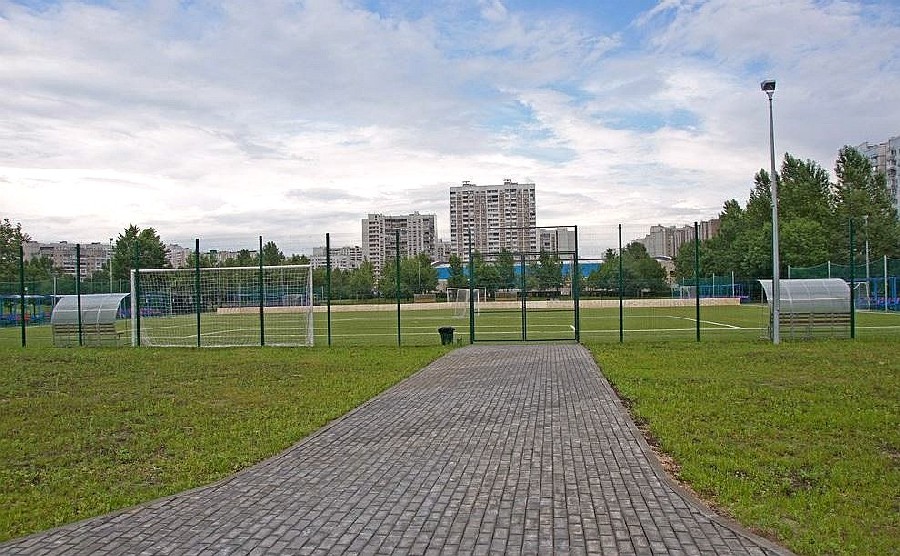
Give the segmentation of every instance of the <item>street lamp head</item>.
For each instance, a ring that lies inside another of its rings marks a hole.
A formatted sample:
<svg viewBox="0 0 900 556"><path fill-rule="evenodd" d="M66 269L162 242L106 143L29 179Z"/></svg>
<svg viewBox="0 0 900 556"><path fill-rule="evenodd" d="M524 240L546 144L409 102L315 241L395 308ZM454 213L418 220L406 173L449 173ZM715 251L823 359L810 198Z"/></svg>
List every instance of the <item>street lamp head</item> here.
<svg viewBox="0 0 900 556"><path fill-rule="evenodd" d="M760 84L761 90L765 92L770 98L774 92L776 87L776 80L763 80Z"/></svg>

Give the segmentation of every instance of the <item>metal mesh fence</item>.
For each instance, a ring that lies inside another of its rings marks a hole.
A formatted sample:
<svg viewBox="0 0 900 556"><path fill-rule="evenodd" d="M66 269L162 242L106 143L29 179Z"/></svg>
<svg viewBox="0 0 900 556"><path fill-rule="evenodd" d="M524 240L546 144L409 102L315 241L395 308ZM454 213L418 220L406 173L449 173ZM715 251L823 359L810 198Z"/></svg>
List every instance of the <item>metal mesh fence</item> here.
<svg viewBox="0 0 900 556"><path fill-rule="evenodd" d="M408 252L391 243L380 255L379 265L360 270L362 255L342 246L358 242L358 238L339 236L327 250L328 238L265 238L277 247L275 264L310 264L313 269L314 325L315 345L434 345L448 340L439 331L452 329L452 343L535 341L625 342L646 341L761 341L769 337L770 311L758 280L770 277L741 276L733 272L711 273L698 264L676 271L674 259L651 258L631 241L646 231L646 226L625 226L603 232L604 241L614 240L607 250L596 249L597 232L587 234L588 247L580 252L575 244L563 245L559 235L577 234L575 227L553 229L552 243L507 253L463 252L454 270L444 256L438 265L416 266ZM54 276L0 282L0 345L20 345L24 321L28 346L52 346L50 318L56 300L63 295L130 292L129 281L101 274L87 275L77 282L73 275L56 271ZM853 265L827 261L811 267L785 267L783 279L839 277L854 284L857 336L900 334L900 260L873 256L867 265L861 258ZM194 245L181 252L180 266L240 266L255 262L261 247L257 237L201 239L199 259ZM473 290L474 294L447 296L446 289ZM118 324L130 335L126 318Z"/></svg>

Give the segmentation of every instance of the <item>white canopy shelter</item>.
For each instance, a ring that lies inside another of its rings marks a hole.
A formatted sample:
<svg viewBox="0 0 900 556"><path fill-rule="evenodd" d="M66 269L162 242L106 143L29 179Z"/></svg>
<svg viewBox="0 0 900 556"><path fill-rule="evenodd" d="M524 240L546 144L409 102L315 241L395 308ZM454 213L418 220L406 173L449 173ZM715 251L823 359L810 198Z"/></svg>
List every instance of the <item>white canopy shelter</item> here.
<svg viewBox="0 0 900 556"><path fill-rule="evenodd" d="M82 343L86 345L114 345L118 343L118 333L116 329L116 319L122 300L131 294L125 293L112 293L110 294L93 294L80 296L81 310L81 333ZM54 344L58 346L77 345L79 336L79 319L78 302L79 296L73 295L66 295L60 297L52 312L50 321L53 333Z"/></svg>
<svg viewBox="0 0 900 556"><path fill-rule="evenodd" d="M845 336L849 333L850 321L850 287L842 278L830 279L794 279L780 280L780 321L782 334L789 338L793 337L808 338L817 335ZM759 280L764 292L767 303L771 305L772 293L772 280Z"/></svg>

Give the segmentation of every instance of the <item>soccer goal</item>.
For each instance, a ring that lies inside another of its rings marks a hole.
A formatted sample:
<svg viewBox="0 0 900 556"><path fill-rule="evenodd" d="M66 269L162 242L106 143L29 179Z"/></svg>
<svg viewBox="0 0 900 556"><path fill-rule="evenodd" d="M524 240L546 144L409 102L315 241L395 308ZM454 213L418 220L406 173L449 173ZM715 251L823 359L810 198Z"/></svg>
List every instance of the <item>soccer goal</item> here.
<svg viewBox="0 0 900 556"><path fill-rule="evenodd" d="M142 269L131 273L131 293L132 343L138 345L173 347L221 347L263 345L296 346L312 346L314 342L312 269L309 265L213 268L190 269Z"/></svg>
<svg viewBox="0 0 900 556"><path fill-rule="evenodd" d="M453 314L455 318L468 318L470 309L474 304L474 310L476 315L480 313L481 303L485 298L485 290L482 288L477 288L470 290L467 288L447 288L447 302L450 303L453 310ZM471 293L471 298L475 302L470 304L470 291Z"/></svg>

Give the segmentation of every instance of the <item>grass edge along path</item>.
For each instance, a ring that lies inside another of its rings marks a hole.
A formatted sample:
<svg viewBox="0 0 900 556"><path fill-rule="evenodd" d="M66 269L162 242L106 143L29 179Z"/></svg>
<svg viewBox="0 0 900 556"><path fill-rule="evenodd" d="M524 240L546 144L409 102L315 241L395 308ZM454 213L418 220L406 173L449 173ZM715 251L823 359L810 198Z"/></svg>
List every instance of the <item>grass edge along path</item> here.
<svg viewBox="0 0 900 556"><path fill-rule="evenodd" d="M629 406L635 420L652 435L660 450L675 460L678 481L685 483L713 506L760 533L777 540L798 554L893 554L900 534L900 362L894 340L799 342L774 346L765 343L719 344L658 344L590 345L600 368Z"/></svg>
<svg viewBox="0 0 900 556"><path fill-rule="evenodd" d="M441 347L408 348L369 347L320 349L254 348L210 350L182 349L0 349L4 367L0 379L0 542L214 482L276 454L422 368L449 350Z"/></svg>

